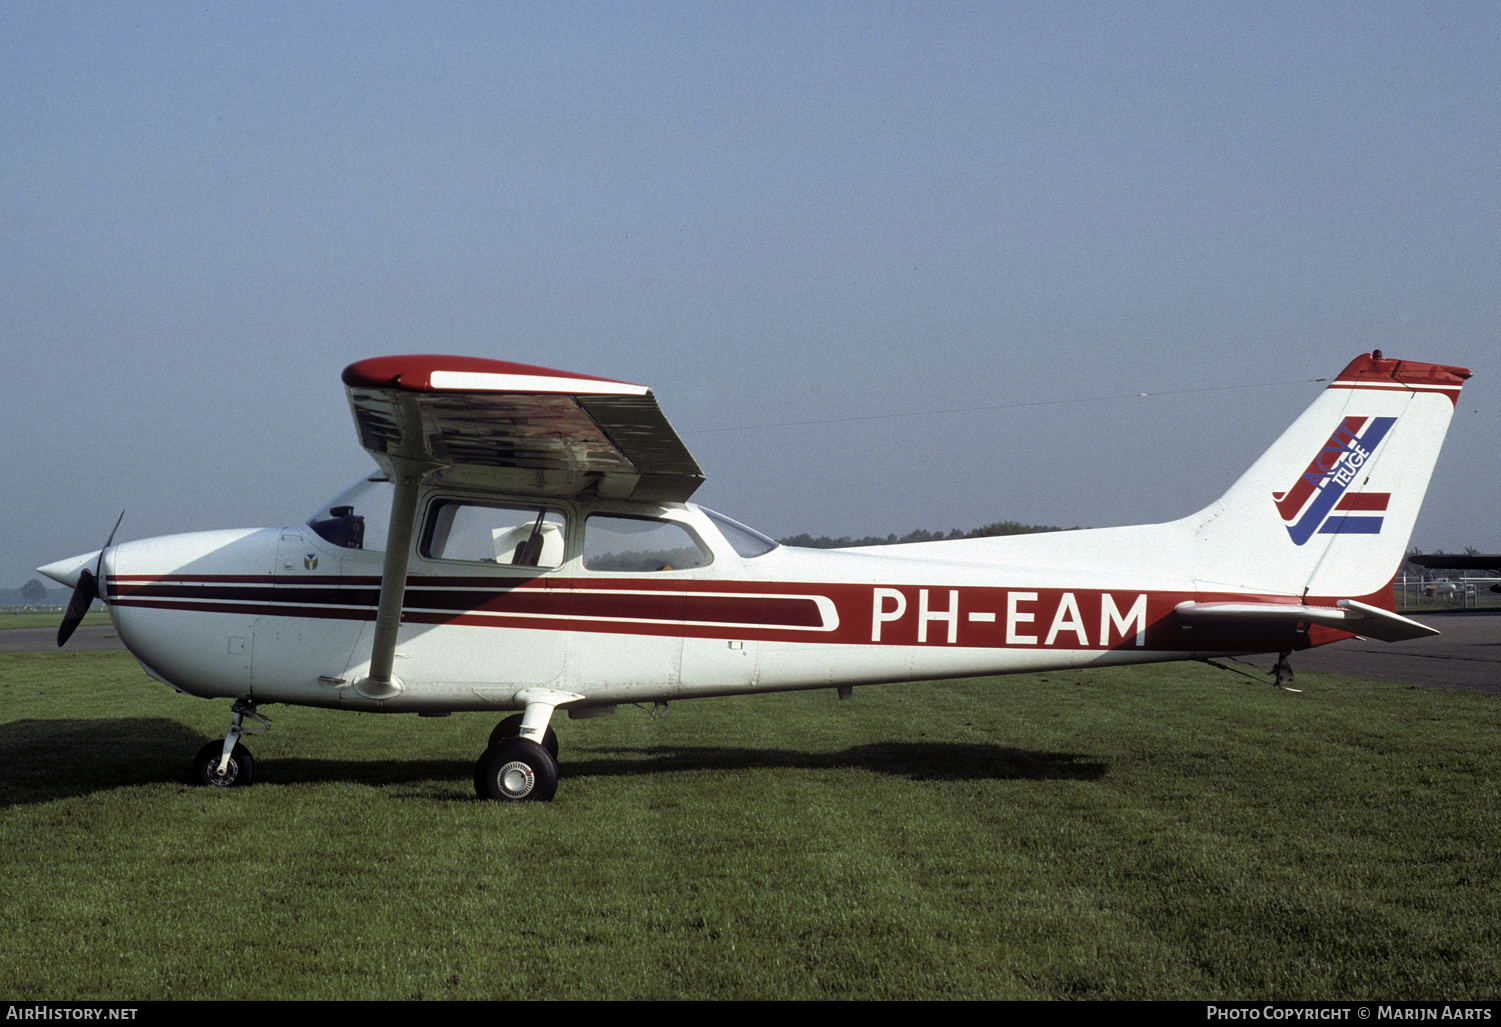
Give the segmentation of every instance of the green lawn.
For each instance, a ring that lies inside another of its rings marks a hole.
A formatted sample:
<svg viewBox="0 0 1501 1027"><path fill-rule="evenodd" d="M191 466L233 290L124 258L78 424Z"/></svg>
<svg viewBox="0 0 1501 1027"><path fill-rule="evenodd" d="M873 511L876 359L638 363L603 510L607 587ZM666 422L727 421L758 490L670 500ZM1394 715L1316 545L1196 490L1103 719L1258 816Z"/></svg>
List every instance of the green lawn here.
<svg viewBox="0 0 1501 1027"><path fill-rule="evenodd" d="M227 705L177 695L147 679L127 654L0 655L0 993L9 999L308 998L1493 998L1501 991L1498 794L1501 706L1496 698L1300 672L1297 695L1197 664L864 688L842 703L829 691L680 703L657 721L634 709L584 723L557 718L563 777L555 803L505 807L472 799L471 767L498 715L423 719L267 706L275 730L250 740L260 783L248 790L199 790L184 783L191 754L228 725Z"/></svg>

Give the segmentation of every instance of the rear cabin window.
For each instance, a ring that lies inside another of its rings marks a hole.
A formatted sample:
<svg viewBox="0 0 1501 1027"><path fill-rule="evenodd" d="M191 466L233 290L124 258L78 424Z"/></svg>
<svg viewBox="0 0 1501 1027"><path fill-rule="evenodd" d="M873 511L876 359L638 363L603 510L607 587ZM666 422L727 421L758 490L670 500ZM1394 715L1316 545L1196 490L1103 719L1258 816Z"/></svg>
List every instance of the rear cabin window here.
<svg viewBox="0 0 1501 1027"><path fill-rule="evenodd" d="M562 512L554 509L471 503L444 499L431 508L421 550L425 557L432 559L551 569L561 566L565 559L566 519Z"/></svg>
<svg viewBox="0 0 1501 1027"><path fill-rule="evenodd" d="M585 521L584 565L587 570L632 573L684 570L707 565L711 559L708 551L693 532L681 523L659 519L593 515Z"/></svg>
<svg viewBox="0 0 1501 1027"><path fill-rule="evenodd" d="M732 519L707 508L698 508L711 520L738 555L748 559L759 556L778 548L779 544L774 540Z"/></svg>

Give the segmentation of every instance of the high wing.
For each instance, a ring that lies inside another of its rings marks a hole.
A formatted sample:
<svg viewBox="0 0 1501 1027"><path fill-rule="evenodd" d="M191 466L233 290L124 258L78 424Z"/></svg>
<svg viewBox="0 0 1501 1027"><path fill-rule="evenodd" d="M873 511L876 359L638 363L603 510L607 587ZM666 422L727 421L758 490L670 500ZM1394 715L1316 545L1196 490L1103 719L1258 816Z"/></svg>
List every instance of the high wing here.
<svg viewBox="0 0 1501 1027"><path fill-rule="evenodd" d="M610 498L661 502L686 501L703 481L703 474L660 410L651 391L643 386L511 362L442 355L410 355L367 359L348 366L342 376L362 444L390 476L395 485L369 674L354 688L368 698L389 698L403 688L392 674L421 485L445 482L542 497L574 497L589 492Z"/></svg>
<svg viewBox="0 0 1501 1027"><path fill-rule="evenodd" d="M495 488L510 493L567 498L591 491L603 497L641 501L685 502L704 480L702 472L661 411L651 391L643 386L511 362L454 356L418 355L373 358L350 365L342 374L362 445L389 471L392 457L427 465L428 481Z"/></svg>

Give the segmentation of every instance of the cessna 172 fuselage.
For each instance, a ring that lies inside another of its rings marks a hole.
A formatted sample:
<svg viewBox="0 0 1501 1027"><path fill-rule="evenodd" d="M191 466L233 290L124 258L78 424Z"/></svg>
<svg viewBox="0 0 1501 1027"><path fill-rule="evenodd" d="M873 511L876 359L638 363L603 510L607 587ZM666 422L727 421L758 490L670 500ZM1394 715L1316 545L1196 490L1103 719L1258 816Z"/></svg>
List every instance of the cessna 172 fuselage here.
<svg viewBox="0 0 1501 1027"><path fill-rule="evenodd" d="M796 689L849 687L870 683L1263 653L1287 653L1356 634L1396 641L1434 632L1393 612L1390 588L1463 380L1465 369L1383 359L1379 352L1356 359L1224 497L1198 514L1164 524L829 551L790 548L688 500L703 477L646 388L526 365L443 355L362 360L343 373L361 442L381 467L296 528L204 532L122 543L40 569L76 589L60 645L95 595L105 601L121 638L153 678L196 696L233 699L231 730L198 754L195 778L210 785L249 785L255 770L240 737L260 705L279 703L432 715L469 711L520 711L499 723L475 770L477 794L501 800L550 800L557 786L556 738L547 723L558 708L577 718L613 713L618 704Z"/></svg>

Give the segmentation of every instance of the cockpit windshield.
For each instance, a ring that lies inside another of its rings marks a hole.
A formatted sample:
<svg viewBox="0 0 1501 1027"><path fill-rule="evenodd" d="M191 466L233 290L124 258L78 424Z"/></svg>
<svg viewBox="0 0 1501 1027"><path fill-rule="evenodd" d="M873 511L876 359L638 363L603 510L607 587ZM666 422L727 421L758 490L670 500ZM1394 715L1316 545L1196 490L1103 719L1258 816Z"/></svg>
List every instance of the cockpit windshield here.
<svg viewBox="0 0 1501 1027"><path fill-rule="evenodd" d="M328 542L343 548L383 552L386 546L394 486L382 473L358 481L308 519L307 525Z"/></svg>
<svg viewBox="0 0 1501 1027"><path fill-rule="evenodd" d="M780 543L732 519L707 508L698 507L711 520L738 555L748 559L763 555L777 548Z"/></svg>

